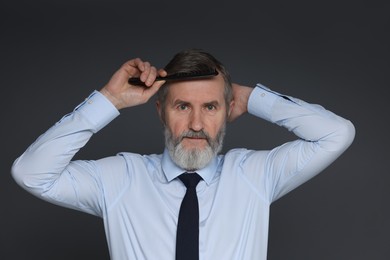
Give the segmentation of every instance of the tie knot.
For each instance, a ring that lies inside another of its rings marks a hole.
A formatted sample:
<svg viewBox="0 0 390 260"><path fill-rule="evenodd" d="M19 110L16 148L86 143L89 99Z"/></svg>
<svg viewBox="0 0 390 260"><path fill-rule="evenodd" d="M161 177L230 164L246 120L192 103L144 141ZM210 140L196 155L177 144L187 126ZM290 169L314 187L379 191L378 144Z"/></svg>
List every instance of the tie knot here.
<svg viewBox="0 0 390 260"><path fill-rule="evenodd" d="M195 188L201 179L202 179L201 176L196 173L184 173L180 175L179 178L187 188Z"/></svg>

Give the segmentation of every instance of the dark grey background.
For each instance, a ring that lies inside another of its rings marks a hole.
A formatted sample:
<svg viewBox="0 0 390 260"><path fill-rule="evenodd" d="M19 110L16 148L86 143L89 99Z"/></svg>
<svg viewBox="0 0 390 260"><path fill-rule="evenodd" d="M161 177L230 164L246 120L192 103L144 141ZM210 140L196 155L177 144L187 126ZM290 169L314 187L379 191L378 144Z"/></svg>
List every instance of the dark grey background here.
<svg viewBox="0 0 390 260"><path fill-rule="evenodd" d="M49 204L30 195L14 183L10 176L11 163L43 132L82 101L93 89L100 89L120 65L130 58L141 57L159 67L163 67L175 52L190 47L204 48L225 63L235 82L253 86L257 81L277 91L319 104L351 120L358 131L354 143L339 159L321 174L273 204L271 211L269 259L390 259L389 235L390 229L388 149L389 143L387 123L389 110L386 95L389 86L390 6L387 1L235 1L143 1L40 1L2 1L0 14L1 44L1 148L0 200L1 206L0 259L108 259L108 252L101 220L95 217ZM160 153L163 148L162 133L153 102L144 106L124 111L122 115L96 135L76 157L84 159L96 159L123 151L146 153ZM235 147L246 147L256 149L268 149L294 137L287 131L246 114L228 126L225 150Z"/></svg>

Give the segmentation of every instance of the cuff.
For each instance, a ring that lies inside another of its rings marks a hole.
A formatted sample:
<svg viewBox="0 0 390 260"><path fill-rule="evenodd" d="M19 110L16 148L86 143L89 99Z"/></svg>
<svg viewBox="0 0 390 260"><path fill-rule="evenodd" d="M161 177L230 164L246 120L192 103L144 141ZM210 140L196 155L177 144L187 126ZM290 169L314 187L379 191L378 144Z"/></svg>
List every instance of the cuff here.
<svg viewBox="0 0 390 260"><path fill-rule="evenodd" d="M102 94L96 90L88 96L85 100L74 109L75 113L77 111L81 116L85 117L88 121L92 123L94 127L93 132L97 132L100 130L114 119L120 114L113 104Z"/></svg>
<svg viewBox="0 0 390 260"><path fill-rule="evenodd" d="M248 112L253 115L259 117L268 121L272 121L271 116L272 108L277 99L281 98L278 94L266 87L260 84L257 84L255 88L253 90L249 98L248 103Z"/></svg>

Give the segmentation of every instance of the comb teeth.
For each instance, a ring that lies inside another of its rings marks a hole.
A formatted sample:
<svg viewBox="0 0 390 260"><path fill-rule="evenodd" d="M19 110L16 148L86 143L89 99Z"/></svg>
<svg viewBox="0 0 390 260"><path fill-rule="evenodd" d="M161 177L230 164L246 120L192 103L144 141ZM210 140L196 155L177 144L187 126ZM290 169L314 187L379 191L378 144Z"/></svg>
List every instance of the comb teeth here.
<svg viewBox="0 0 390 260"><path fill-rule="evenodd" d="M209 70L192 72L186 73L188 72L181 72L168 75L165 77L159 77L161 76L156 77L156 81L166 80L167 81L175 81L186 80L199 79L212 77L218 75L218 71L215 69L213 70ZM136 85L145 86L144 82L141 81L140 78L131 78L127 81L132 85Z"/></svg>

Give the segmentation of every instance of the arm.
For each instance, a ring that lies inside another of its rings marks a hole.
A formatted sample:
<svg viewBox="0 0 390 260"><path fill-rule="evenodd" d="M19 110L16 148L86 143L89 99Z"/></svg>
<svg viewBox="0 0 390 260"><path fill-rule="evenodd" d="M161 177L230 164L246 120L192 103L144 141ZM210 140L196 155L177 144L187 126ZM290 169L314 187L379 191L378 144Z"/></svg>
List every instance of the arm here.
<svg viewBox="0 0 390 260"><path fill-rule="evenodd" d="M99 178L98 164L108 160L92 161L71 161L74 155L86 144L93 134L97 132L119 115L118 109L129 107L145 103L159 88L164 82L153 82L158 72L150 64L139 59L134 59L126 63L115 73L107 84L100 91L94 91L85 101L75 108L73 112L65 116L35 141L14 163L12 167L12 174L15 180L20 186L38 197L59 205L80 210L97 215L101 215L101 184ZM146 83L147 88L132 86L127 83L129 77L139 77ZM111 167L124 167L123 161L118 162ZM111 172L119 172L120 169L114 168ZM164 76L164 71L159 73Z"/></svg>
<svg viewBox="0 0 390 260"><path fill-rule="evenodd" d="M262 188L266 187L266 195L270 201L274 201L308 180L323 170L339 157L350 145L354 139L355 131L354 127L351 122L327 110L321 106L305 102L296 98L280 94L261 85L257 85L250 94L249 98L246 101L249 113L253 115L283 127L292 132L297 136L297 140L286 143L267 152L267 154L264 158L264 151L253 151L248 154L245 161L246 165L255 166L256 169L260 169L261 174L255 173L251 175L253 167L247 170L247 176L254 183L258 183ZM235 114L248 112L241 109ZM235 86L244 89L248 87Z"/></svg>
<svg viewBox="0 0 390 260"><path fill-rule="evenodd" d="M248 112L248 101L251 94L253 90L253 88L245 86L240 85L235 83L232 83L233 97L233 107L230 113L228 118L228 122L232 122L233 121L243 114L247 112Z"/></svg>

